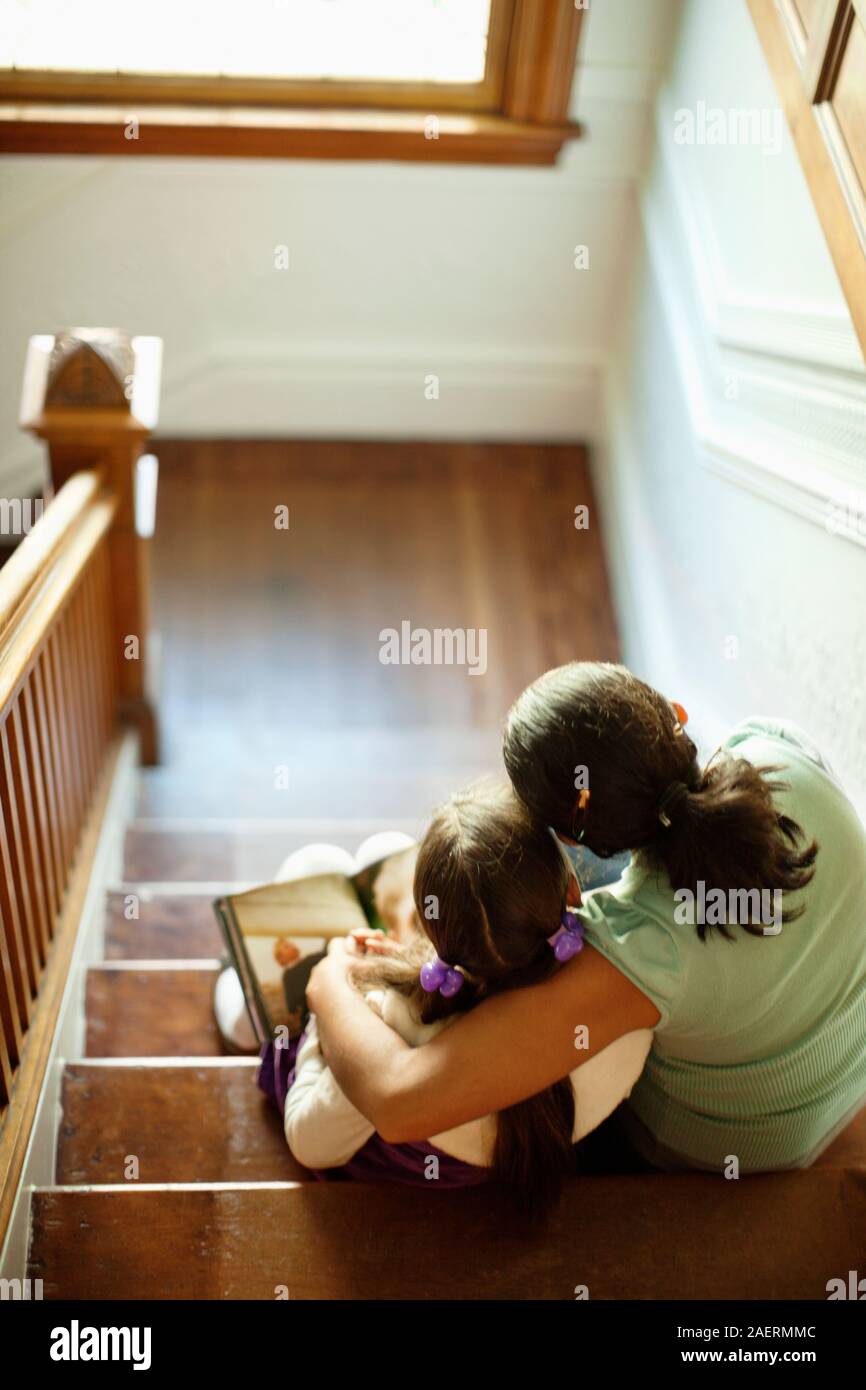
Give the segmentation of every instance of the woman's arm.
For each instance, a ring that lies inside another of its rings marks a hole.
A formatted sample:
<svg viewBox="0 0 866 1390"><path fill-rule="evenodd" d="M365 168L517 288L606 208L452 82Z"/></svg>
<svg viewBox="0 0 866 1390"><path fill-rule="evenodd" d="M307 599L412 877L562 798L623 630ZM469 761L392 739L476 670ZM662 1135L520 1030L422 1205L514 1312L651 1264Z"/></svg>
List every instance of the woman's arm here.
<svg viewBox="0 0 866 1390"><path fill-rule="evenodd" d="M338 1083L388 1143L418 1141L505 1108L547 1088L618 1037L637 1028L653 1028L661 1016L652 1001L589 945L545 983L507 992L486 1001L423 1046L411 1049L368 1008L346 976L357 961L345 953L341 942L334 942L325 960L315 967L308 989L308 1002L316 1015L322 1049ZM586 1028L585 1048L576 1048L577 1030Z"/></svg>

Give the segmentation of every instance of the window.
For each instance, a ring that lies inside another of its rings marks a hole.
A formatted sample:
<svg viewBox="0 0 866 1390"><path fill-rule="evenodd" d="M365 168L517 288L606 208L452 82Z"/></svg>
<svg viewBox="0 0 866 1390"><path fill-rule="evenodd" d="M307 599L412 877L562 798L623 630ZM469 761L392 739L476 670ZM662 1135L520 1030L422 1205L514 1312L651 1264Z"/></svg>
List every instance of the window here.
<svg viewBox="0 0 866 1390"><path fill-rule="evenodd" d="M582 7L571 0L145 0L0 0L4 22L0 43L0 149L80 150L107 153L243 153L361 157L513 159L517 162L551 162L564 140L578 133L566 116ZM126 148L117 140L123 124Z"/></svg>
<svg viewBox="0 0 866 1390"><path fill-rule="evenodd" d="M866 2L862 0L749 0L750 10L766 54L828 244L862 346L866 354Z"/></svg>
<svg viewBox="0 0 866 1390"><path fill-rule="evenodd" d="M380 85L481 89L486 79L491 0L243 0L148 0L145 5L128 0L11 0L10 21L0 42L0 70L27 93L51 97L62 91L99 99L109 95L177 98L178 92L212 98L269 101L317 95L325 102L360 93L368 83L378 99ZM494 28L493 61L501 56L501 24Z"/></svg>

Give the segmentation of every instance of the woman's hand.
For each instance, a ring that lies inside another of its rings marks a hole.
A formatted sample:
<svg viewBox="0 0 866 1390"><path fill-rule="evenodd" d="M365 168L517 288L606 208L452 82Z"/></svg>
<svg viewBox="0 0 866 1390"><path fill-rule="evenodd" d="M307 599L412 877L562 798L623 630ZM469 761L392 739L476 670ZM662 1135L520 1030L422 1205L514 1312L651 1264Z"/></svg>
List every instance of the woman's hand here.
<svg viewBox="0 0 866 1390"><path fill-rule="evenodd" d="M357 960L347 949L347 938L335 937L329 942L326 956L313 968L306 989L306 1000L309 1011L315 1014L337 1004L342 994L351 989L348 977Z"/></svg>

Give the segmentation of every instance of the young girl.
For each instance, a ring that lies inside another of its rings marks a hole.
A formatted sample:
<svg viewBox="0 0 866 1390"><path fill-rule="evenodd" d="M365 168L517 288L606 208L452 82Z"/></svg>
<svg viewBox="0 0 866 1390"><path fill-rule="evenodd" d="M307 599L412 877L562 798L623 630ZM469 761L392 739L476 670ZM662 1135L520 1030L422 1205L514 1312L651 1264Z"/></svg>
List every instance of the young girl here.
<svg viewBox="0 0 866 1390"><path fill-rule="evenodd" d="M415 904L425 933L411 945L382 954L381 938L368 938L352 974L370 1007L412 1047L427 1041L484 998L544 981L582 948L579 922L567 904L571 871L552 834L533 824L509 788L497 788L458 795L436 815L419 850L414 887ZM316 1171L341 1168L345 1176L415 1182L435 1181L441 1187L494 1178L506 1185L523 1211L539 1214L552 1205L564 1174L575 1170L573 1144L600 1123L630 1091L642 1068L652 1039L648 1029L629 1033L552 1086L495 1116L491 1115L411 1144L387 1144L339 1089L322 1056L313 1019L298 1050L283 1106L286 1141L299 1162ZM281 1101L280 1068L287 1069L289 1054L279 1048L263 1065L261 1085ZM512 1042L515 1049L532 1048L532 1027ZM576 1020L575 1049L582 1045Z"/></svg>

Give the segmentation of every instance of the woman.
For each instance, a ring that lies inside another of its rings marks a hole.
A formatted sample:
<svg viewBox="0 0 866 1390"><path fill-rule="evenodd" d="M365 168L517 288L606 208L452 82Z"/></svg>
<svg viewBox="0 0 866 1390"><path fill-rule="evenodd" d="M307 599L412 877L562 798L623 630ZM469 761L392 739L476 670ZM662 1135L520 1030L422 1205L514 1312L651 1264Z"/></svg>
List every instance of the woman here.
<svg viewBox="0 0 866 1390"><path fill-rule="evenodd" d="M587 948L546 982L491 999L424 1046L412 1050L371 1013L347 978L352 960L338 942L312 975L308 996L327 1060L340 1085L386 1140L409 1141L506 1108L550 1086L623 1034L646 1027L656 1032L647 1066L622 1115L629 1141L659 1167L754 1170L808 1166L866 1100L866 836L855 812L822 760L797 730L777 721L751 720L740 726L703 770L684 727L685 713L621 667L576 662L548 673L521 695L507 721L503 754L515 790L537 820L602 857L629 850L633 859L617 884L593 893L582 906ZM530 1034L532 1047L514 1045Z"/></svg>

